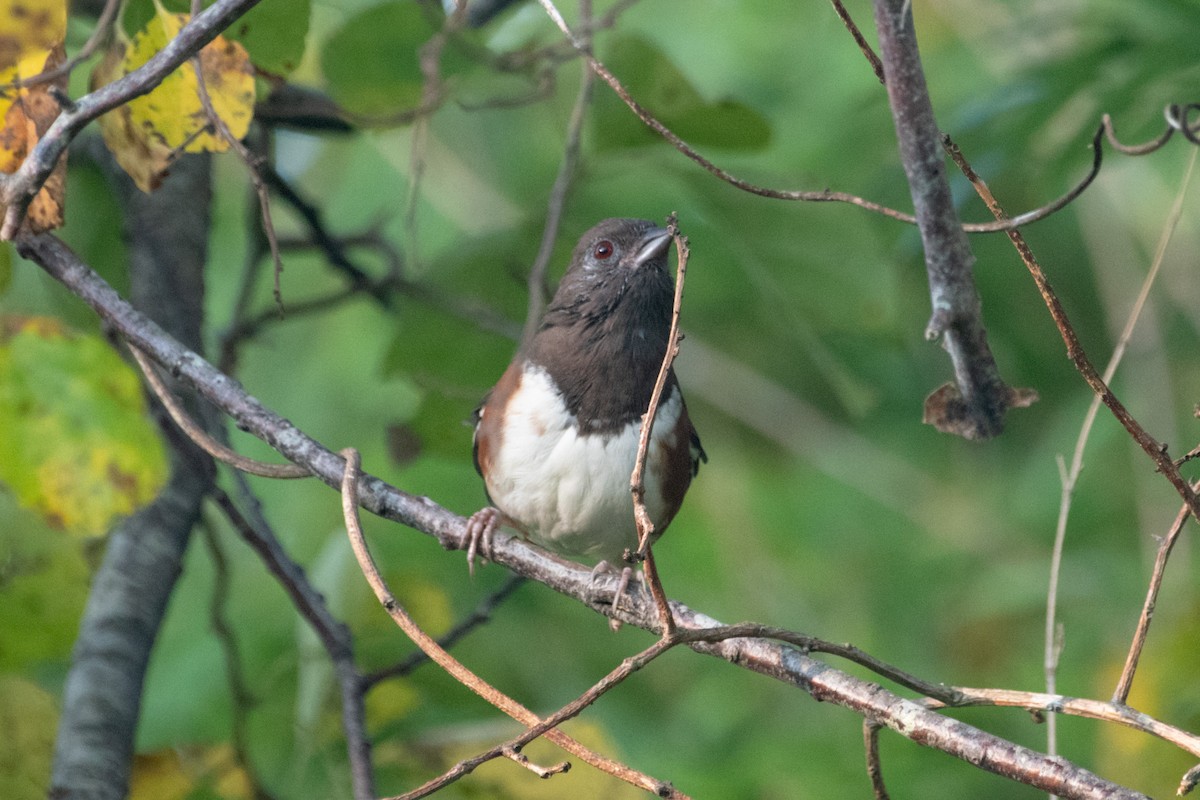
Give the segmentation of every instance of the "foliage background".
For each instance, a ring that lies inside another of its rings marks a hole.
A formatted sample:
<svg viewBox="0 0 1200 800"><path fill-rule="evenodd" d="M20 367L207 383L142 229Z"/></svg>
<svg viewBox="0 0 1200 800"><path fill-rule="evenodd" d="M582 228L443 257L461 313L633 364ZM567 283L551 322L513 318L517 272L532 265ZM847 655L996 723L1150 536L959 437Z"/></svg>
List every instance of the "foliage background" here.
<svg viewBox="0 0 1200 800"><path fill-rule="evenodd" d="M1002 235L972 238L991 343L1006 380L1041 393L993 443L968 443L919 424L923 396L950 377L943 353L921 339L929 304L917 231L849 207L764 201L720 183L639 129L605 86L598 84L554 262L559 272L577 234L604 216L678 217L692 244L679 374L710 459L657 555L668 594L725 621L751 619L855 644L922 677L964 685L1040 689L1046 584L1060 489L1056 456L1071 452L1091 393L1074 372L1030 278ZM758 183L789 188L838 188L904 209L909 202L884 93L831 9L819 2L660 0L635 4L597 38L596 51L647 105L728 170ZM344 235L377 227L402 253L406 277L464 303L479 302L518 322L580 72L573 60L559 66L549 98L510 109L474 105L528 89L523 77L500 74L451 49L443 63L452 98L428 118L428 128L380 126L338 138L279 132L275 163ZM1127 142L1157 134L1164 103L1194 99L1200 21L1191 2L946 2L913 4L938 122L953 135L1011 213L1046 203L1084 173L1099 113L1109 112ZM359 446L367 470L466 514L484 501L463 419L506 365L513 343L403 293L390 311L364 298L271 325L242 352L238 376L257 397L330 446ZM673 654L585 713L581 736L698 797L832 797L868 793L857 718L718 661ZM1101 413L1071 512L1059 615L1066 632L1059 686L1065 694L1108 698L1123 661L1156 546L1179 502L1115 422ZM282 592L212 510L206 518L232 564L227 606L253 702L246 728L256 772L279 797L348 797L343 743L329 667ZM70 538L0 492L0 716L20 730L0 752L20 797L41 795L59 694L97 543ZM1138 160L1110 153L1097 183L1067 210L1025 231L1094 360L1103 364L1129 311L1191 154L1182 141ZM233 718L222 642L210 629L215 577L210 550L196 537L151 664L140 729L136 797L241 796L227 750ZM526 586L455 653L536 710L567 702L647 639L639 630L610 634L600 618L539 586ZM307 7L307 40L291 81L323 88L350 109L373 116L410 107L421 98L414 48L429 36L410 0L264 0L264 10ZM1194 445L1200 382L1197 193L1194 189L1114 389L1140 420L1178 455ZM454 682L429 667L368 696L382 792L399 792L511 728ZM368 594L348 551L335 495L316 485L255 481L271 521L337 612L353 625L364 667L384 667L411 650ZM1175 557L1130 704L1184 728L1198 729L1196 548L1185 538ZM399 527L368 520L368 533L398 595L435 634L505 580L496 566L469 580L461 557ZM1059 735L1064 756L1153 796L1170 793L1190 762L1167 746L1120 729L1064 718ZM257 211L241 164L219 159L206 301L212 340L230 318ZM889 783L903 795L1033 797L1029 791L884 734L884 766ZM126 284L114 205L96 168L76 158L69 177L66 240L122 290ZM491 763L444 796L619 796L584 766L544 784L506 763ZM16 261L0 295L0 313L57 315L79 330L98 331L91 314L33 266ZM559 40L537 4L526 4L470 37L495 53ZM342 287L317 253L288 252L282 281L286 304ZM1045 732L1020 711L953 712L1000 735L1041 748ZM389 458L387 429L398 424L422 437L420 457L403 465ZM304 234L294 214L275 203L281 237ZM963 217L988 218L959 179ZM259 281L255 304L270 307L270 281ZM869 33L870 4L849 5ZM243 436L238 449L263 457L264 446ZM412 189L414 140L425 172ZM382 272L382 259L363 249L361 263Z"/></svg>

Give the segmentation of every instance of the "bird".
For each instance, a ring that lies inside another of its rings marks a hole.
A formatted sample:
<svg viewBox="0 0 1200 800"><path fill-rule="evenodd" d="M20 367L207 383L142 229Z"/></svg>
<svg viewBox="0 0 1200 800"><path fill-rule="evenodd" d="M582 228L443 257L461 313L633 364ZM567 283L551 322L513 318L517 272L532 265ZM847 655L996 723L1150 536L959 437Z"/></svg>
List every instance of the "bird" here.
<svg viewBox="0 0 1200 800"><path fill-rule="evenodd" d="M538 323L474 414L473 456L490 504L468 519L468 559L472 567L476 550L487 557L496 527L510 527L535 544L565 557L595 562L594 573L623 563L624 554L639 546L630 487L642 423L668 346L674 291L666 263L673 236L669 230L645 219L605 219L582 235L556 291ZM650 437L645 468L645 505L657 539L676 515L701 462L707 460L673 368L667 374ZM613 602L615 606L630 575L626 565Z"/></svg>

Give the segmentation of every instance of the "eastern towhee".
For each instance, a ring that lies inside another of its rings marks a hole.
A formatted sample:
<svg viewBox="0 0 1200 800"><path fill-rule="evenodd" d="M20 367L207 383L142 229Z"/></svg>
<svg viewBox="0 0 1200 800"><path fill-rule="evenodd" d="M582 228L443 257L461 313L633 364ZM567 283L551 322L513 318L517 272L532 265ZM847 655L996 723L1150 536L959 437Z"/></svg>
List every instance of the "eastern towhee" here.
<svg viewBox="0 0 1200 800"><path fill-rule="evenodd" d="M646 220L608 219L584 233L555 294L539 324L475 414L474 459L492 505L470 517L471 559L477 546L485 556L496 525L511 526L534 543L561 554L620 566L625 551L638 545L630 488L640 429L668 343L674 289L665 263L672 239L669 231ZM667 377L651 434L645 471L645 501L656 539L675 516L701 460L708 460L690 419L673 369Z"/></svg>

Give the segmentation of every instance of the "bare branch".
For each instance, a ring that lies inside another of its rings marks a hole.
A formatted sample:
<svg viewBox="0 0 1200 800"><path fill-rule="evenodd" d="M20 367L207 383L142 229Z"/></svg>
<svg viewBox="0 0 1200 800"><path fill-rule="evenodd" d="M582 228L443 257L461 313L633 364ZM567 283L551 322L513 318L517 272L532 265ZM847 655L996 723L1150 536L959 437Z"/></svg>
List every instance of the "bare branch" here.
<svg viewBox="0 0 1200 800"><path fill-rule="evenodd" d="M489 621L496 608L507 599L519 588L526 583L526 579L519 575L510 575L499 588L482 599L473 610L437 640L441 647L448 649L474 630ZM417 651L403 661L364 676L363 683L367 690L385 679L408 675L421 665L430 661L430 656L423 651Z"/></svg>
<svg viewBox="0 0 1200 800"><path fill-rule="evenodd" d="M931 341L940 340L951 357L956 385L943 387L926 401L926 419L941 431L955 433L969 439L988 439L1002 432L1006 411L1015 404L1012 390L1003 382L987 341L979 296L971 273L975 259L956 215L939 144L940 138L922 68L909 3L904 0L875 0L874 5L889 98L903 164L922 236L933 310L925 335Z"/></svg>
<svg viewBox="0 0 1200 800"><path fill-rule="evenodd" d="M1183 777L1177 790L1177 794L1181 796L1189 794L1200 782L1200 765L1189 770Z"/></svg>
<svg viewBox="0 0 1200 800"><path fill-rule="evenodd" d="M540 245L528 278L528 305L522 339L527 341L533 334L549 295L547 271L557 236L571 183L578 168L581 135L587 109L591 101L594 84L594 73L585 61L581 72L580 85L567 127L563 157L549 198L545 225ZM586 26L591 25L591 0L581 0L581 21ZM583 42L590 53L590 36L585 34Z"/></svg>
<svg viewBox="0 0 1200 800"><path fill-rule="evenodd" d="M180 429L198 446L214 458L236 469L262 477L281 479L293 479L309 477L310 473L301 466L293 464L271 464L242 456L204 431L202 427L195 423L159 377L154 366L136 345L130 344L128 349L141 369L148 384Z"/></svg>
<svg viewBox="0 0 1200 800"><path fill-rule="evenodd" d="M694 649L799 687L819 700L833 703L873 719L907 737L1002 775L1067 798L1141 798L1140 794L1122 788L1060 758L1049 757L954 720L834 668L784 644L756 637L761 625L738 631L747 637L688 644ZM306 464L323 482L340 487L345 461L249 396L240 386L173 339L127 303L53 235L23 235L18 242L19 251L89 304L110 326L194 387L232 418L239 427L260 438L291 460ZM610 597L587 568L565 562L516 538L498 535L492 545L492 560L521 575L532 578L595 609L616 615L624 622L654 631L660 623L652 601L634 585L620 609L607 608L601 597ZM467 545L466 519L439 506L430 499L408 494L366 475L359 483L361 505L377 514L434 536L447 548L464 549ZM671 610L680 630L720 628L719 622L676 602ZM537 724L536 716L523 719L526 725Z"/></svg>
<svg viewBox="0 0 1200 800"><path fill-rule="evenodd" d="M1125 705L1083 698L1068 697L1063 695L1002 689L983 689L956 687L955 691L962 697L955 707L986 705L1019 708L1051 713L1062 713L1074 716L1118 724L1155 736L1176 746L1194 756L1200 757L1200 736L1167 724Z"/></svg>
<svg viewBox="0 0 1200 800"><path fill-rule="evenodd" d="M886 85L886 81L883 63L870 45L842 2L838 0L831 0L835 11L867 60L880 84Z"/></svg>
<svg viewBox="0 0 1200 800"><path fill-rule="evenodd" d="M867 771L876 800L890 800L882 775L882 768L879 750L879 733L881 726L877 723L869 719L864 719L863 730ZM834 0L835 4L840 7L840 1Z"/></svg>
<svg viewBox="0 0 1200 800"><path fill-rule="evenodd" d="M1149 627L1156 609L1158 595L1161 588L1167 562L1174 547L1187 521L1193 515L1185 504L1180 510L1170 530L1160 543L1143 607L1124 666L1112 699L1115 704L1126 704L1133 680L1148 633ZM1193 489L1200 489L1200 479L1192 484Z"/></svg>

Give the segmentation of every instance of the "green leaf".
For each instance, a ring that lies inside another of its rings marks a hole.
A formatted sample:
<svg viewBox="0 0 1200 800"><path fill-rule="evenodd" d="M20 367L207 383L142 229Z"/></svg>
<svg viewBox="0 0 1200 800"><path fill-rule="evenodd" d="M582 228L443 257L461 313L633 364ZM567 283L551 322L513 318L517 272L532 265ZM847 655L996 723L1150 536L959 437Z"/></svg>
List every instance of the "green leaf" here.
<svg viewBox="0 0 1200 800"><path fill-rule="evenodd" d="M120 20L121 28L128 38L132 38L138 31L142 29L157 15L159 7L175 13L190 13L190 0L162 0L157 4L152 0L125 0L121 13Z"/></svg>
<svg viewBox="0 0 1200 800"><path fill-rule="evenodd" d="M419 64L419 49L437 32L415 0L393 0L370 8L354 16L327 40L322 51L321 63L331 96L350 111L367 115L391 113L419 105L424 81ZM466 63L452 43L443 50L440 73L443 77L461 70Z"/></svg>
<svg viewBox="0 0 1200 800"><path fill-rule="evenodd" d="M765 118L749 107L730 98L707 102L678 67L652 42L638 36L619 36L614 38L605 54L605 63L627 86L635 99L653 115L687 142L694 145L753 151L765 148L770 143L771 129ZM661 137L644 125L613 92L597 92L592 124L597 146L602 149L633 147L662 141Z"/></svg>
<svg viewBox="0 0 1200 800"><path fill-rule="evenodd" d="M295 69L303 56L311 19L311 0L264 0L233 23L223 34L227 38L239 41L249 53L251 61L258 69L275 74L287 74ZM130 38L157 15L154 0L126 0L121 17L122 29ZM160 6L174 13L190 13L190 0L162 0ZM204 7L211 5L211 0L205 0Z"/></svg>
<svg viewBox="0 0 1200 800"><path fill-rule="evenodd" d="M423 305L413 304L403 310L399 327L382 365L382 371L387 377L406 376L425 390L415 417L406 421L407 435L417 437L420 455L438 455L458 460L470 452L471 433L469 423L471 413L489 388L498 380L516 345L506 338L480 329L468 322Z"/></svg>
<svg viewBox="0 0 1200 800"><path fill-rule="evenodd" d="M0 328L0 443L0 479L10 487L21 504L34 510L54 525L85 536L105 531L116 517L128 514L152 498L165 479L165 457L156 432L146 416L139 381L133 372L100 338L73 333L51 318L9 318Z"/></svg>
<svg viewBox="0 0 1200 800"><path fill-rule="evenodd" d="M16 676L0 676L0 724L5 732L5 747L0 749L0 795L11 800L30 800L46 796L58 716L54 698L34 683Z"/></svg>
<svg viewBox="0 0 1200 800"><path fill-rule="evenodd" d="M470 424L471 411L483 397L482 391L476 400L471 401L462 396L451 396L435 390L427 392L421 401L416 415L407 426L418 439L420 444L419 455L437 455L452 459L469 458L472 434Z"/></svg>
<svg viewBox="0 0 1200 800"><path fill-rule="evenodd" d="M86 546L71 538L54 534L29 512L17 509L10 497L0 497L0 593L0 606L5 610L0 616L0 673L24 670L31 666L68 658L88 592L90 569L85 553ZM9 797L6 792L0 791L0 796Z"/></svg>
<svg viewBox="0 0 1200 800"><path fill-rule="evenodd" d="M259 70L276 74L287 74L296 69L302 59L311 16L311 3L307 0L264 0L233 24L224 34L229 38L241 42L249 54L252 62Z"/></svg>

